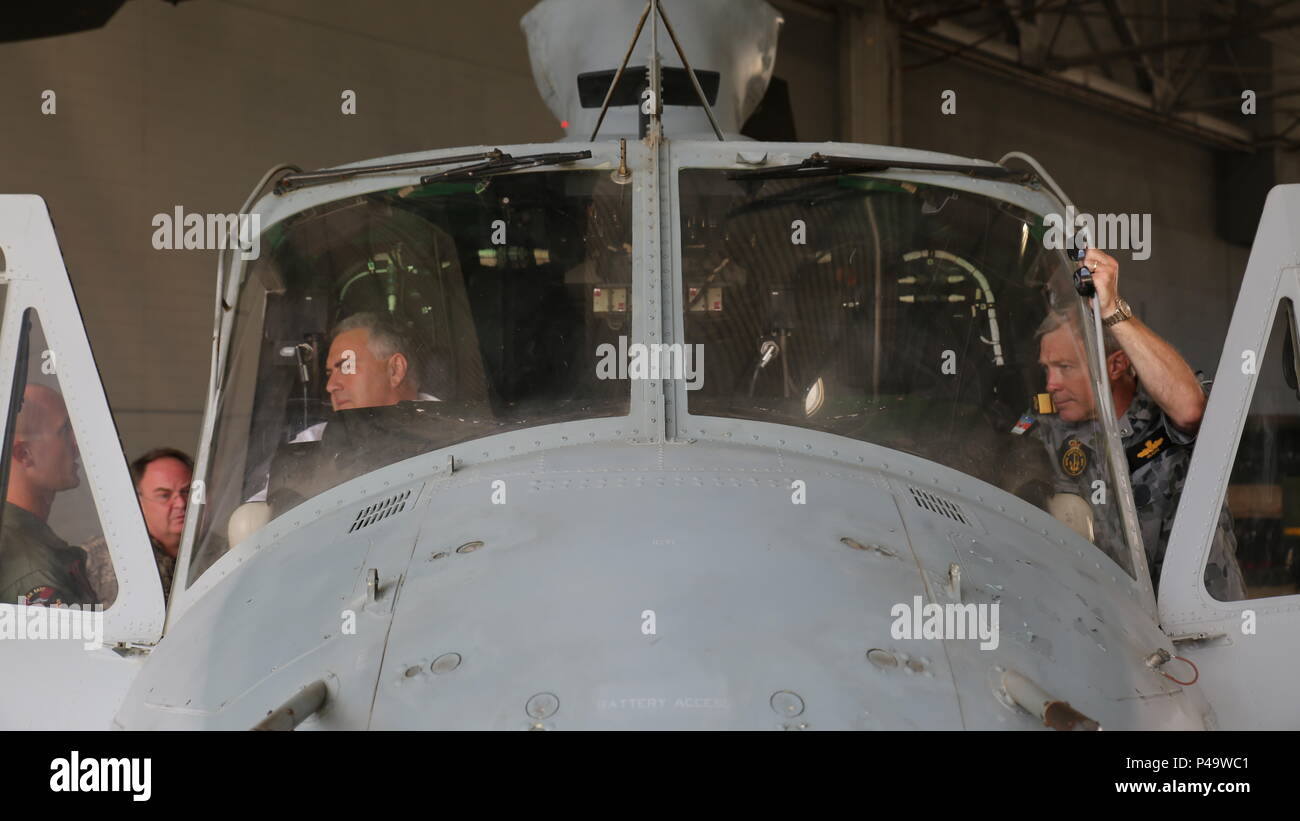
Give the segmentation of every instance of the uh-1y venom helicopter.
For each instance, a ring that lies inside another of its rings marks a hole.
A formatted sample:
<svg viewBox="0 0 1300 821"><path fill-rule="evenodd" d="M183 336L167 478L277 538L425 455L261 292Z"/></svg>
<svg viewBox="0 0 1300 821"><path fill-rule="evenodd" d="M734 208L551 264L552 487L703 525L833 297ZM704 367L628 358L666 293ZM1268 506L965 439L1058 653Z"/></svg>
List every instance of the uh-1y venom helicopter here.
<svg viewBox="0 0 1300 821"><path fill-rule="evenodd" d="M542 2L523 19L538 86L571 135L564 146L484 146L409 154L312 173L273 168L240 213L257 217L260 256L221 255L211 382L176 578L166 605L103 391L44 203L38 196L0 196L4 299L0 368L7 469L26 387L42 383L64 399L88 480L61 492L83 499L87 522L61 521L57 502L48 527L70 543L103 533L119 589L103 616L102 649L77 641L0 641L0 723L7 727L230 728L1175 728L1300 726L1300 704L1284 687L1297 667L1300 595L1220 603L1200 580L1250 397L1276 360L1247 373L1237 352L1268 349L1270 319L1300 297L1300 186L1275 188L1264 211L1155 596L1108 393L1093 306L1073 289L1071 259L1043 242L1045 218L1069 204L1047 175L1023 154L994 163L887 146L750 142L736 134L769 82L781 18L764 2ZM1070 485L1036 437L1011 432L1042 383L1034 331L1050 310L1074 315L1103 414L1080 425L1100 487ZM334 410L325 389L331 329L362 313L399 328L421 399ZM935 614L998 613L990 634L934 637L920 623ZM38 608L6 602L0 616L17 624Z"/></svg>

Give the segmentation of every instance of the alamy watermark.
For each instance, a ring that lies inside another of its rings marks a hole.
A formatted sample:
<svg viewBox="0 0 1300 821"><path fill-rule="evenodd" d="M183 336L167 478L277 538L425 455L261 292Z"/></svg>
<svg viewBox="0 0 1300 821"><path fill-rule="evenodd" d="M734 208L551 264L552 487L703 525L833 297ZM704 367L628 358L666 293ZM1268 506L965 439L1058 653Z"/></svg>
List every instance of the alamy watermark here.
<svg viewBox="0 0 1300 821"><path fill-rule="evenodd" d="M152 247L157 250L238 250L242 259L246 261L256 259L260 252L260 214L185 213L181 205L176 205L172 213L161 212L153 216L151 223L155 230L152 236Z"/></svg>
<svg viewBox="0 0 1300 821"><path fill-rule="evenodd" d="M1151 214L1094 214L1078 213L1072 206L1068 206L1064 216L1055 212L1044 215L1045 232L1043 241L1046 248L1054 250L1062 250L1072 247L1071 240L1076 232L1085 233L1089 238L1089 245L1100 250L1131 250L1133 260L1145 260L1150 257L1151 239Z"/></svg>
<svg viewBox="0 0 1300 821"><path fill-rule="evenodd" d="M109 758L81 757L79 751L73 749L68 756L53 759L50 764L51 775L49 785L51 792L122 792L131 794L134 802L148 801L151 797L151 758Z"/></svg>
<svg viewBox="0 0 1300 821"><path fill-rule="evenodd" d="M679 379L685 381L687 390L697 390L703 385L703 345L674 343L629 344L626 336L620 336L617 347L611 343L603 343L597 347L596 377L603 380L624 379Z"/></svg>
<svg viewBox="0 0 1300 821"><path fill-rule="evenodd" d="M18 608L0 606L0 640L81 640L86 651L103 647L104 624L102 604L73 604L65 606L27 606L27 597L21 597L17 600Z"/></svg>
<svg viewBox="0 0 1300 821"><path fill-rule="evenodd" d="M980 639L980 650L996 650L1000 643L999 624L999 603L964 603L956 602L923 604L921 596L915 596L912 603L898 603L891 608L890 615L895 618L891 628L891 636L896 640L927 639L951 640Z"/></svg>

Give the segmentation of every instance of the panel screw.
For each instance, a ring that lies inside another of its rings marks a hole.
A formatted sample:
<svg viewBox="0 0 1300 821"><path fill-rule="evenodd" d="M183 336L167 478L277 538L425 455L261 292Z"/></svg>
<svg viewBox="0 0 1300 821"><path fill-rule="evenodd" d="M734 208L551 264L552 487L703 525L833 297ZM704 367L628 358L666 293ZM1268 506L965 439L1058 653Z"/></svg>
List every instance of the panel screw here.
<svg viewBox="0 0 1300 821"><path fill-rule="evenodd" d="M526 703L525 708L528 715L532 718L542 720L549 718L557 712L559 705L558 699L554 694L544 692L533 695Z"/></svg>
<svg viewBox="0 0 1300 821"><path fill-rule="evenodd" d="M791 691L782 690L773 694L770 700L771 707L777 714L790 717L799 716L804 710L804 702L799 695Z"/></svg>

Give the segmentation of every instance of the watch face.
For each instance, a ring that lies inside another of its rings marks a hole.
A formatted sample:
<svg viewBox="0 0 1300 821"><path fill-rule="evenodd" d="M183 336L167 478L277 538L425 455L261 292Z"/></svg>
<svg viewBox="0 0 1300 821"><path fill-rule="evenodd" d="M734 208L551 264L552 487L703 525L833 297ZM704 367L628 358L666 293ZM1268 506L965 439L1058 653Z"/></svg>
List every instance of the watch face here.
<svg viewBox="0 0 1300 821"><path fill-rule="evenodd" d="M1109 327L1132 317L1131 310L1127 302L1121 297L1117 303L1117 307L1114 313L1104 319L1104 326Z"/></svg>

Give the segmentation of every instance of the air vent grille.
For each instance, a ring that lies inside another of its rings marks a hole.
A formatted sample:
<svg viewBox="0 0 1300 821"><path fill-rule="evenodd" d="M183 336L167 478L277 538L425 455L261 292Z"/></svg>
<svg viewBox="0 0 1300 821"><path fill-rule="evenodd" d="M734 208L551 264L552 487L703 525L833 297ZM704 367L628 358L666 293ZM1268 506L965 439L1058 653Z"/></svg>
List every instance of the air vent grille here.
<svg viewBox="0 0 1300 821"><path fill-rule="evenodd" d="M358 512L348 531L350 534L403 511L411 494L409 489L383 500L367 506Z"/></svg>
<svg viewBox="0 0 1300 821"><path fill-rule="evenodd" d="M955 503L918 488L909 486L909 490L917 505L933 513L944 516L968 526L971 524L961 507Z"/></svg>

